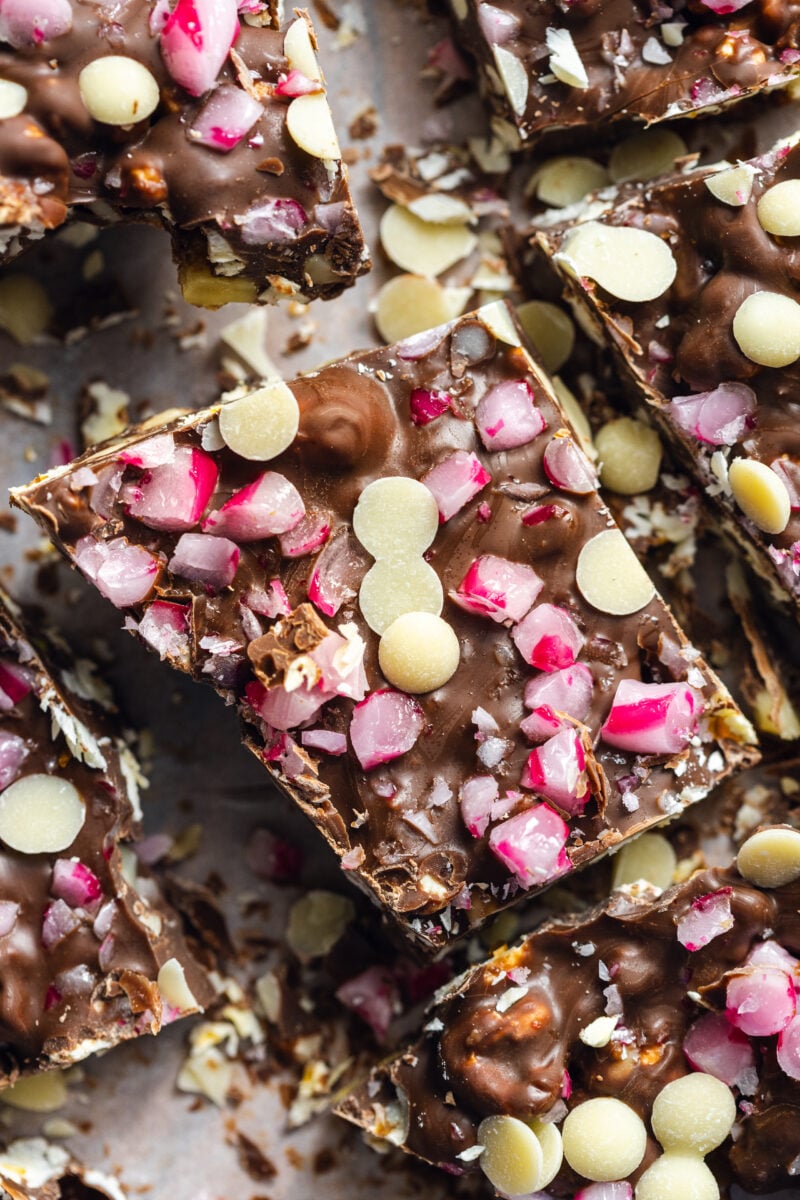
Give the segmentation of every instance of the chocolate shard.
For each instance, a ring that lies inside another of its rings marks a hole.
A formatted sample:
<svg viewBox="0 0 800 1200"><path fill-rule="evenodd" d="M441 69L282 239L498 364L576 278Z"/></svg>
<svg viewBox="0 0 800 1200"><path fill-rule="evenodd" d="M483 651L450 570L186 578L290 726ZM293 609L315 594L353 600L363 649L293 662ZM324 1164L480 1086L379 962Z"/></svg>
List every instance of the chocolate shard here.
<svg viewBox="0 0 800 1200"><path fill-rule="evenodd" d="M753 732L720 682L676 625L595 491L594 468L578 446L548 380L526 350L509 305L495 304L389 348L356 354L287 385L273 383L202 411L133 430L14 492L14 502L38 520L64 555L125 613L125 625L172 664L215 687L242 714L245 742L326 837L352 881L366 890L423 950L442 947L525 894L531 894L697 801L733 769L754 760ZM286 416L294 407L297 432L275 442L277 413ZM658 658L659 633L672 650L666 662Z"/></svg>
<svg viewBox="0 0 800 1200"><path fill-rule="evenodd" d="M68 1066L95 1052L161 1028L184 1013L200 1011L213 995L209 980L186 946L177 915L162 897L154 879L139 870L130 844L140 820L138 788L142 776L129 746L116 729L109 698L85 660L72 660L65 646L28 633L14 602L0 593L0 915L4 961L0 1014L0 1088L46 1068Z"/></svg>

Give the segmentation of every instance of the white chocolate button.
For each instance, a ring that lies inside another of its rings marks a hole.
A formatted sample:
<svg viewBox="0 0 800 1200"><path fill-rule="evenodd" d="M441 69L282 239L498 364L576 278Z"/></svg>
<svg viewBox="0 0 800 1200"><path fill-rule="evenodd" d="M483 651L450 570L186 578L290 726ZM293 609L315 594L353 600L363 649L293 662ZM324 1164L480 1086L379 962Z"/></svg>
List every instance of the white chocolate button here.
<svg viewBox="0 0 800 1200"><path fill-rule="evenodd" d="M662 452L661 442L655 430L642 422L626 417L607 422L595 435L595 445L600 461L600 478L603 485L623 495L636 495L650 490L658 481Z"/></svg>
<svg viewBox="0 0 800 1200"><path fill-rule="evenodd" d="M47 330L53 315L53 308L46 290L38 279L28 274L15 273L0 276L0 326L22 345L28 345Z"/></svg>
<svg viewBox="0 0 800 1200"><path fill-rule="evenodd" d="M708 190L714 197L724 203L734 207L742 207L749 201L756 172L754 168L748 164L741 165L718 172L706 178L705 183Z"/></svg>
<svg viewBox="0 0 800 1200"><path fill-rule="evenodd" d="M737 856L737 867L742 877L760 887L771 888L780 887L800 879L800 832L784 825L757 831L742 844Z"/></svg>
<svg viewBox="0 0 800 1200"><path fill-rule="evenodd" d="M64 1073L58 1070L51 1070L39 1075L21 1078L13 1086L0 1090L0 1101L13 1108L28 1112L49 1113L57 1110L65 1104L68 1098L68 1091Z"/></svg>
<svg viewBox="0 0 800 1200"><path fill-rule="evenodd" d="M655 833L647 833L624 845L613 858L612 888L617 888L643 880L663 890L671 885L677 862L675 851L669 842L663 835Z"/></svg>
<svg viewBox="0 0 800 1200"><path fill-rule="evenodd" d="M685 141L673 131L661 128L653 128L638 132L623 140L614 147L609 160L609 172L612 180L616 183L633 180L644 181L673 170L676 159L686 155L688 151Z"/></svg>
<svg viewBox="0 0 800 1200"><path fill-rule="evenodd" d="M508 99L514 112L518 116L523 116L526 110L529 88L528 70L520 57L500 46L493 46L493 52L497 71Z"/></svg>
<svg viewBox="0 0 800 1200"><path fill-rule="evenodd" d="M221 435L229 449L241 457L253 461L267 461L279 455L291 445L297 433L299 424L299 405L294 395L284 381L271 380L264 386L222 406L219 413L219 426Z"/></svg>
<svg viewBox="0 0 800 1200"><path fill-rule="evenodd" d="M588 89L589 81L585 66L578 52L571 34L568 29L549 27L546 31L546 44L550 52L549 68L559 81L580 90Z"/></svg>
<svg viewBox="0 0 800 1200"><path fill-rule="evenodd" d="M572 1109L564 1121L562 1135L564 1156L572 1169L585 1178L600 1182L624 1179L640 1165L646 1149L647 1133L643 1121L634 1110L619 1100L609 1097L598 1097L587 1101Z"/></svg>
<svg viewBox="0 0 800 1200"><path fill-rule="evenodd" d="M536 173L532 182L535 182L535 194L542 203L557 208L569 206L578 202L590 193L608 184L608 174L604 168L589 158L577 156L559 156L545 163Z"/></svg>
<svg viewBox="0 0 800 1200"><path fill-rule="evenodd" d="M608 226L594 221L576 226L566 237L561 250L555 257L564 268L578 278L588 277L618 299L633 302L650 301L662 295L673 283L677 270L677 263L668 244L655 234L637 228Z"/></svg>
<svg viewBox="0 0 800 1200"><path fill-rule="evenodd" d="M578 399L561 378L556 376L552 381L553 389L560 405L574 432L581 449L591 462L597 462L597 452L594 445L592 429L585 413Z"/></svg>
<svg viewBox="0 0 800 1200"><path fill-rule="evenodd" d="M390 559L394 561L420 556L433 543L439 524L438 506L430 490L422 482L403 476L388 476L369 483L361 493L353 514L353 530L360 543L376 559Z"/></svg>
<svg viewBox="0 0 800 1200"><path fill-rule="evenodd" d="M341 153L329 104L324 93L318 92L300 96L292 100L287 110L286 119L287 130L295 143L305 152L318 159L330 161L341 159Z"/></svg>
<svg viewBox="0 0 800 1200"><path fill-rule="evenodd" d="M7 119L17 116L24 110L28 97L27 89L20 84L9 80L0 79L0 119Z"/></svg>
<svg viewBox="0 0 800 1200"><path fill-rule="evenodd" d="M748 296L739 307L733 319L733 335L743 354L753 362L770 367L781 367L789 365L800 358L800 304L789 297L778 293L761 291Z"/></svg>
<svg viewBox="0 0 800 1200"><path fill-rule="evenodd" d="M543 1161L540 1180L538 1185L540 1189L547 1188L556 1176L561 1167L563 1160L563 1147L560 1129L553 1122L546 1122L540 1119L533 1119L528 1123L537 1137L542 1151Z"/></svg>
<svg viewBox="0 0 800 1200"><path fill-rule="evenodd" d="M610 615L621 616L638 612L650 602L655 594L655 587L620 529L608 529L594 536L581 548L576 569L576 583L585 600L599 611Z"/></svg>
<svg viewBox="0 0 800 1200"><path fill-rule="evenodd" d="M379 291L375 311L375 323L382 339L389 345L419 333L446 323L459 314L463 307L454 309L452 293L461 289L445 288L435 280L423 276L404 274L389 280Z"/></svg>
<svg viewBox="0 0 800 1200"><path fill-rule="evenodd" d="M374 632L382 635L394 621L405 613L420 612L440 615L443 605L443 588L437 572L421 557L397 560L383 559L375 563L364 576L359 592L359 606L365 621Z"/></svg>
<svg viewBox="0 0 800 1200"><path fill-rule="evenodd" d="M328 891L312 890L293 905L289 913L286 935L289 946L301 958L308 959L322 956L328 953L343 935L347 926L355 916L355 907L349 898Z"/></svg>
<svg viewBox="0 0 800 1200"><path fill-rule="evenodd" d="M767 190L760 198L757 207L757 215L762 228L770 234L789 237L800 236L800 179L792 179L777 183Z"/></svg>
<svg viewBox="0 0 800 1200"><path fill-rule="evenodd" d="M476 235L465 225L447 224L435 224L423 220L399 205L392 205L385 212L380 223L380 238L383 249L392 263L401 269L416 275L432 277L437 276L471 253L477 243Z"/></svg>
<svg viewBox="0 0 800 1200"><path fill-rule="evenodd" d="M547 372L551 374L559 370L571 355L575 340L575 326L569 315L560 307L549 302L533 300L517 306L517 315L526 335L540 356Z"/></svg>
<svg viewBox="0 0 800 1200"><path fill-rule="evenodd" d="M449 681L457 670L460 658L459 642L453 629L441 617L429 612L413 611L401 615L386 629L379 643L379 662L382 673L389 682L404 692L419 694L435 690Z"/></svg>
<svg viewBox="0 0 800 1200"><path fill-rule="evenodd" d="M791 517L791 502L787 489L780 476L764 463L754 459L738 458L732 461L728 470L728 476L734 499L747 517L764 532L775 535L784 531Z"/></svg>
<svg viewBox="0 0 800 1200"><path fill-rule="evenodd" d="M321 82L322 78L317 58L312 45L307 22L301 18L297 18L287 29L284 41L284 53L291 68L299 71L308 79L315 82Z"/></svg>
<svg viewBox="0 0 800 1200"><path fill-rule="evenodd" d="M199 1005L186 980L184 968L176 958L171 958L164 963L159 970L157 978L157 984L163 1000L169 1005L180 1012L190 1012L198 1009Z"/></svg>
<svg viewBox="0 0 800 1200"><path fill-rule="evenodd" d="M635 1188L635 1200L719 1200L720 1192L713 1174L699 1156L671 1152L663 1155L654 1161L641 1177Z"/></svg>
<svg viewBox="0 0 800 1200"><path fill-rule="evenodd" d="M13 849L26 854L50 853L65 850L72 844L83 826L86 814L83 800L75 787L67 780L43 774L31 774L15 781L0 794L0 840Z"/></svg>
<svg viewBox="0 0 800 1200"><path fill-rule="evenodd" d="M93 119L104 124L115 126L129 126L150 116L158 105L160 97L158 83L148 68L136 60L126 56L110 55L95 59L82 69L77 80L82 101Z"/></svg>
<svg viewBox="0 0 800 1200"><path fill-rule="evenodd" d="M518 332L510 315L508 304L501 299L482 306L475 314L480 318L485 327L500 341L511 346L517 346L521 344Z"/></svg>
<svg viewBox="0 0 800 1200"><path fill-rule="evenodd" d="M543 1171L543 1153L538 1138L528 1124L514 1117L501 1115L487 1118L481 1122L477 1132L478 1142L485 1148L478 1161L481 1168L493 1186L507 1196L520 1196L540 1190Z"/></svg>
<svg viewBox="0 0 800 1200"><path fill-rule="evenodd" d="M736 1104L730 1088L712 1075L696 1072L671 1081L659 1092L654 1102L651 1117L652 1131L664 1150L695 1153L704 1156L721 1144L729 1134L736 1118Z"/></svg>

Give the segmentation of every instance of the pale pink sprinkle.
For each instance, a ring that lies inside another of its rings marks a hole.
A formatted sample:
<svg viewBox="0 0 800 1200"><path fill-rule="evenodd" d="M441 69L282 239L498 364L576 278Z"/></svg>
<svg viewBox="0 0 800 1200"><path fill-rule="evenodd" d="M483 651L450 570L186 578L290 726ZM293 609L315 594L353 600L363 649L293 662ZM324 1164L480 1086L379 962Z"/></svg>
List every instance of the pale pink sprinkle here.
<svg viewBox="0 0 800 1200"><path fill-rule="evenodd" d="M526 737L534 743L541 742L554 735L565 723L562 719L562 713L580 722L585 721L590 711L593 693L594 681L591 671L583 663L574 664L551 673L539 675L529 680L526 686L524 699L526 706L532 709L531 715L521 722L521 728Z"/></svg>
<svg viewBox="0 0 800 1200"><path fill-rule="evenodd" d="M122 450L118 457L120 462L128 466L144 469L152 469L172 462L176 451L174 437L168 433L164 433L131 445Z"/></svg>
<svg viewBox="0 0 800 1200"><path fill-rule="evenodd" d="M56 899L53 903L47 906L44 912L41 936L42 943L45 949L51 949L77 929L81 923L70 906L62 899Z"/></svg>
<svg viewBox="0 0 800 1200"><path fill-rule="evenodd" d="M347 752L347 740L346 735L325 729L309 729L303 731L300 736L301 744L311 749L316 749L333 756L339 756Z"/></svg>
<svg viewBox="0 0 800 1200"><path fill-rule="evenodd" d="M730 1087L738 1087L755 1069L755 1059L752 1045L745 1034L731 1025L723 1014L708 1013L697 1020L688 1031L684 1040L683 1049L689 1064L696 1070L712 1075Z"/></svg>
<svg viewBox="0 0 800 1200"><path fill-rule="evenodd" d="M177 542L173 555L169 562L169 571L182 577L203 584L216 594L232 583L238 567L240 556L239 547L229 539L201 533L184 533Z"/></svg>
<svg viewBox="0 0 800 1200"><path fill-rule="evenodd" d="M492 776L475 776L464 781L459 790L459 799L461 815L464 823L472 836L481 838L485 833L491 818L492 808L499 796L498 782Z"/></svg>
<svg viewBox="0 0 800 1200"><path fill-rule="evenodd" d="M364 551L349 530L341 528L325 545L317 558L308 583L308 597L321 613L329 617L335 616L345 602L354 599L367 568L368 560Z"/></svg>
<svg viewBox="0 0 800 1200"><path fill-rule="evenodd" d="M535 404L534 392L528 382L523 380L505 381L492 387L479 401L475 414L475 423L484 446L489 451L505 451L527 444L535 439L546 427L545 418Z"/></svg>
<svg viewBox="0 0 800 1200"><path fill-rule="evenodd" d="M432 493L438 505L440 523L446 522L467 505L491 480L491 475L474 453L462 450L458 450L431 469L422 477L421 482L427 486Z"/></svg>
<svg viewBox="0 0 800 1200"><path fill-rule="evenodd" d="M4 937L11 933L15 926L20 912L20 905L14 901L4 900L0 900L0 937Z"/></svg>
<svg viewBox="0 0 800 1200"><path fill-rule="evenodd" d="M301 496L292 482L279 472L267 471L232 495L222 508L209 514L201 527L205 533L232 538L236 542L251 542L286 533L294 529L305 516L305 508Z"/></svg>
<svg viewBox="0 0 800 1200"><path fill-rule="evenodd" d="M545 584L531 567L493 555L483 555L473 561L456 592L449 592L451 600L466 611L488 617L498 623L519 621L533 605Z"/></svg>
<svg viewBox="0 0 800 1200"><path fill-rule="evenodd" d="M735 974L728 982L726 994L726 1018L733 1026L754 1037L763 1037L778 1033L786 1027L795 1015L796 1003L794 988L790 976L783 970L768 967L764 968L750 968Z"/></svg>
<svg viewBox="0 0 800 1200"><path fill-rule="evenodd" d="M575 1193L574 1200L633 1200L633 1188L630 1182L624 1181L615 1181L613 1182L598 1182L587 1185Z"/></svg>
<svg viewBox="0 0 800 1200"><path fill-rule="evenodd" d="M161 53L168 71L176 82L193 96L202 95L213 86L239 31L239 24L237 0L178 0L160 35Z"/></svg>
<svg viewBox="0 0 800 1200"><path fill-rule="evenodd" d="M786 48L779 54L779 61L785 65L794 65L800 61L800 51L790 48Z"/></svg>
<svg viewBox="0 0 800 1200"><path fill-rule="evenodd" d="M511 636L522 657L531 665L546 672L555 672L572 665L583 647L585 639L569 613L561 607L546 603L534 607L512 630Z"/></svg>
<svg viewBox="0 0 800 1200"><path fill-rule="evenodd" d="M198 523L216 487L218 476L217 464L210 455L199 449L182 446L177 448L171 461L146 471L136 483L129 486L127 509L129 514L151 528L171 532L178 532L190 529Z"/></svg>
<svg viewBox="0 0 800 1200"><path fill-rule="evenodd" d="M562 811L570 815L582 812L590 796L586 772L585 752L580 737L571 729L565 728L530 753L521 780L522 787L531 789L553 803Z"/></svg>
<svg viewBox="0 0 800 1200"><path fill-rule="evenodd" d="M731 888L729 887L696 898L692 903L690 909L677 921L677 939L690 953L700 950L714 939L732 928L734 923L731 911Z"/></svg>
<svg viewBox="0 0 800 1200"><path fill-rule="evenodd" d="M777 1045L777 1061L780 1068L786 1075L795 1080L800 1080L800 1017L796 1016L779 1034Z"/></svg>
<svg viewBox="0 0 800 1200"><path fill-rule="evenodd" d="M311 651L309 656L320 669L321 678L318 686L324 691L343 696L358 702L362 700L368 691L368 683L364 662L365 642L359 637L349 640L337 632L331 632Z"/></svg>
<svg viewBox="0 0 800 1200"><path fill-rule="evenodd" d="M104 937L98 950L98 963L102 971L106 972L110 971L114 963L115 943L115 937L111 932Z"/></svg>
<svg viewBox="0 0 800 1200"><path fill-rule="evenodd" d="M542 461L544 470L551 483L558 488L574 494L587 494L596 489L598 482L594 468L581 450L570 436L554 436L545 448Z"/></svg>
<svg viewBox="0 0 800 1200"><path fill-rule="evenodd" d="M428 64L441 72L447 78L467 80L471 77L470 69L466 61L458 51L452 38L448 37L436 43L428 53Z"/></svg>
<svg viewBox="0 0 800 1200"><path fill-rule="evenodd" d="M0 709L10 709L28 695L32 689L32 682L29 672L17 663L9 660L4 661L0 660Z"/></svg>
<svg viewBox="0 0 800 1200"><path fill-rule="evenodd" d="M73 23L72 7L68 0L4 0L0 6L0 40L9 44L15 49L35 47L71 32Z"/></svg>
<svg viewBox="0 0 800 1200"><path fill-rule="evenodd" d="M442 341L446 332L446 327L440 326L411 336L396 344L394 348L397 357L405 361L417 361L431 353Z"/></svg>
<svg viewBox="0 0 800 1200"><path fill-rule="evenodd" d="M479 504L476 511L476 518L482 523L487 523L491 520L492 512L490 505L484 501Z"/></svg>
<svg viewBox="0 0 800 1200"><path fill-rule="evenodd" d="M795 511L800 510L800 462L796 462L791 459L784 457L772 461L769 466L782 480L789 496L791 509Z"/></svg>
<svg viewBox="0 0 800 1200"><path fill-rule="evenodd" d="M702 695L684 683L660 684L646 683L633 679L623 679L618 685L610 713L600 735L607 744L638 754L675 754L684 749L693 735L704 706Z"/></svg>
<svg viewBox="0 0 800 1200"><path fill-rule="evenodd" d="M28 749L23 738L0 728L0 791L4 790L17 778L20 767L29 753Z"/></svg>
<svg viewBox="0 0 800 1200"><path fill-rule="evenodd" d="M102 899L102 888L99 880L95 874L81 862L71 859L58 858L54 863L50 889L51 895L65 902L73 908L85 907Z"/></svg>
<svg viewBox="0 0 800 1200"><path fill-rule="evenodd" d="M189 652L189 606L156 599L148 608L138 627L138 635L163 658L181 659Z"/></svg>
<svg viewBox="0 0 800 1200"><path fill-rule="evenodd" d="M552 519L566 520L571 518L571 514L563 505L555 503L548 503L534 506L523 513L521 517L522 524L528 527L536 526Z"/></svg>
<svg viewBox="0 0 800 1200"><path fill-rule="evenodd" d="M800 976L798 972L800 968L800 961L772 938L755 945L748 955L745 961L747 966L763 966L776 967L786 971L793 980L796 991L800 989Z"/></svg>
<svg viewBox="0 0 800 1200"><path fill-rule="evenodd" d="M162 31L171 14L172 5L170 0L156 0L150 13L148 25L151 36L158 36Z"/></svg>
<svg viewBox="0 0 800 1200"><path fill-rule="evenodd" d="M93 487L90 494L89 504L91 509L104 519L110 518L114 513L114 509L122 483L125 469L124 464L118 463L113 463L97 471L97 482Z"/></svg>
<svg viewBox="0 0 800 1200"><path fill-rule="evenodd" d="M308 214L299 201L289 198L260 200L243 214L234 217L235 223L241 227L243 241L249 245L259 245L271 242L287 242L295 239L308 223Z"/></svg>
<svg viewBox="0 0 800 1200"><path fill-rule="evenodd" d="M286 733L282 732L275 742L265 749L262 753L264 761L273 765L285 778L292 780L302 775L307 769L306 763L298 751L297 743Z"/></svg>
<svg viewBox="0 0 800 1200"><path fill-rule="evenodd" d="M249 132L265 111L259 101L239 87L231 84L223 84L214 91L195 117L188 131L190 140L222 153L226 153L233 149Z"/></svg>
<svg viewBox="0 0 800 1200"><path fill-rule="evenodd" d="M384 1040L393 1017L399 1009L399 998L394 980L390 972L385 967L373 966L339 987L335 994L338 1000L367 1023L379 1043Z"/></svg>
<svg viewBox="0 0 800 1200"><path fill-rule="evenodd" d="M266 828L256 828L251 835L245 848L245 859L250 870L258 877L274 882L297 882L302 872L304 858L302 850L294 843L276 835Z"/></svg>
<svg viewBox="0 0 800 1200"><path fill-rule="evenodd" d="M282 557L296 558L308 555L321 548L329 538L331 530L331 521L328 515L317 513L309 513L289 532L280 535L279 540Z"/></svg>
<svg viewBox="0 0 800 1200"><path fill-rule="evenodd" d="M283 98L295 98L299 96L322 92L324 88L321 82L312 80L296 69L292 69L287 73L281 75L273 93Z"/></svg>
<svg viewBox="0 0 800 1200"><path fill-rule="evenodd" d="M325 703L332 698L333 693L327 693L316 687L309 690L304 685L289 692L281 685L266 689L260 682L254 681L245 686L245 695L248 702L258 714L271 728L281 731L293 730L315 719Z"/></svg>
<svg viewBox="0 0 800 1200"><path fill-rule="evenodd" d="M164 833L154 833L135 843L133 848L138 860L146 866L154 866L168 855L175 845L175 840L171 835Z"/></svg>
<svg viewBox="0 0 800 1200"><path fill-rule="evenodd" d="M273 619L291 613L291 607L282 582L278 579L272 579L266 589L252 588L244 595L243 601L253 612Z"/></svg>
<svg viewBox="0 0 800 1200"><path fill-rule="evenodd" d="M712 391L673 398L669 406L669 410L675 422L681 429L708 444L730 446L742 439L748 431L754 428L756 420L757 400L755 392L746 384L734 381L722 383Z"/></svg>
<svg viewBox="0 0 800 1200"><path fill-rule="evenodd" d="M700 0L705 6L718 15L728 15L737 12L751 3L751 0Z"/></svg>
<svg viewBox="0 0 800 1200"><path fill-rule="evenodd" d="M451 404L451 396L445 391L416 388L411 391L410 402L410 414L412 423L418 426L424 426L443 415L449 408Z"/></svg>
<svg viewBox="0 0 800 1200"><path fill-rule="evenodd" d="M503 10L491 4L484 3L477 6L478 20L482 32L488 41L493 45L501 45L513 38L520 30L520 19L512 13Z"/></svg>
<svg viewBox="0 0 800 1200"><path fill-rule="evenodd" d="M98 542L89 533L76 544L73 556L76 565L104 597L120 609L142 602L151 593L159 571L159 563L157 559L141 547L130 544L125 537L121 537L105 542Z"/></svg>
<svg viewBox="0 0 800 1200"><path fill-rule="evenodd" d="M496 857L512 872L522 887L540 886L567 872L571 865L565 851L569 830L562 818L546 804L539 804L497 825L490 834L489 845Z"/></svg>
<svg viewBox="0 0 800 1200"><path fill-rule="evenodd" d="M353 749L363 769L367 771L401 756L413 748L425 726L425 717L422 708L414 698L398 691L384 689L372 693L354 708L350 726L350 737Z"/></svg>

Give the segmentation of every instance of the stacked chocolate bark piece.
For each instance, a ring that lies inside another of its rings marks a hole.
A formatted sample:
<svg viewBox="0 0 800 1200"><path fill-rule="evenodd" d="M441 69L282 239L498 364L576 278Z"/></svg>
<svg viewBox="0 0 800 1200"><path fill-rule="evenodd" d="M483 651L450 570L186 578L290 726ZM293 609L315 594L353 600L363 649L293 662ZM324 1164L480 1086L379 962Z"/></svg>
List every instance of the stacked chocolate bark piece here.
<svg viewBox="0 0 800 1200"><path fill-rule="evenodd" d="M449 322L294 378L231 389L209 407L151 418L11 492L64 556L120 615L120 623L172 667L210 685L240 716L243 742L316 828L384 918L386 936L430 959L555 883L569 892L575 873L682 815L759 758L756 733L732 694L674 618L608 505L586 421L504 300L493 300ZM656 880L635 874L596 908L548 923L448 985L410 1046L396 1053L338 1105L347 1120L453 1175L483 1175L501 1196L657 1200L788 1186L800 1172L800 832L784 823L751 833L733 864ZM39 13L11 0L0 8L2 223L7 258L78 212L95 220L144 219L169 228L185 299L202 305L334 297L369 266L307 18L258 3L133 3L109 22L95 7L50 0ZM800 150L789 140L756 160L698 168L688 159L655 183L624 183L534 223L521 240L547 259L582 328L608 353L632 407L641 407L775 600L795 615L800 589L800 413L794 394L800 350L797 256ZM8 863L0 909L5 1082L141 1034L208 1004L212 990L150 878L131 871L126 844L136 831L135 768L117 736L94 724L75 667L48 667L8 603L0 668L0 844ZM700 117L792 82L800 57L800 5L745 2L493 4L451 0L455 35L476 62L496 141L515 151L555 136L590 141L623 122ZM650 432L629 445L634 478ZM9 982L19 961L25 995Z"/></svg>

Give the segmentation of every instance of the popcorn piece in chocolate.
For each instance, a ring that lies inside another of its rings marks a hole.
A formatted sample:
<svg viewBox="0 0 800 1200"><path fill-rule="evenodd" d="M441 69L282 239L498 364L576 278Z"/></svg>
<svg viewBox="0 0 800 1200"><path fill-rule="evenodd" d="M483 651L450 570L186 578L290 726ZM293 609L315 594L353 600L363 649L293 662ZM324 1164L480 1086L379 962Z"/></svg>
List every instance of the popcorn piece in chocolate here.
<svg viewBox="0 0 800 1200"><path fill-rule="evenodd" d="M136 858L128 844L140 818L137 785L140 771L126 743L114 733L105 697L85 662L73 662L61 647L30 641L11 600L0 595L0 920L4 982L0 999L0 1088L38 1070L68 1065L136 1036L155 1032L181 1015L200 1010L211 997L210 984L185 944L177 916L162 898L153 878L137 874Z"/></svg>
<svg viewBox="0 0 800 1200"><path fill-rule="evenodd" d="M581 0L577 3L548 0L535 4L501 0L449 0L457 37L477 62L480 86L491 109L495 132L511 149L534 142L547 131L598 129L624 119L655 123L679 117L710 115L747 97L788 85L796 76L800 53L800 9L797 4L709 0L666 5L646 0Z"/></svg>
<svg viewBox="0 0 800 1200"><path fill-rule="evenodd" d="M624 188L609 202L591 204L579 224L539 228L536 236L561 272L572 303L612 345L648 405L655 422L709 496L722 527L738 542L750 563L779 597L800 603L800 438L794 392L800 373L800 307L793 284L795 235L776 231L795 228L783 205L800 186L800 146L794 138L761 158L740 165L704 168L645 188Z"/></svg>
<svg viewBox="0 0 800 1200"><path fill-rule="evenodd" d="M351 196L309 24L301 14L279 28L271 4L237 5L236 0L128 3L111 18L101 6L61 0L34 6L15 0L0 15L0 253L5 261L74 215L102 223L120 218L153 222L169 230L185 299L211 309L231 301L249 302L336 296L370 266Z"/></svg>
<svg viewBox="0 0 800 1200"><path fill-rule="evenodd" d="M605 1196L669 1200L682 1194L718 1196L733 1184L759 1193L793 1185L797 1175L797 1131L800 1126L800 874L799 833L785 826L761 829L742 846L737 867L705 870L662 894L642 881L622 888L585 916L553 920L452 983L431 1010L418 1041L372 1072L370 1079L340 1105L339 1113L368 1132L454 1174L482 1171L502 1195Z"/></svg>
<svg viewBox="0 0 800 1200"><path fill-rule="evenodd" d="M442 946L524 893L537 890L697 801L736 765L751 761L751 731L724 688L680 632L597 494L594 470L574 439L547 379L528 354L507 305L498 303L389 348L354 355L294 381L236 395L209 409L134 430L15 492L15 502L38 519L68 558L125 614L125 624L165 659L216 687L244 718L246 742L327 838L348 873L424 947Z"/></svg>

